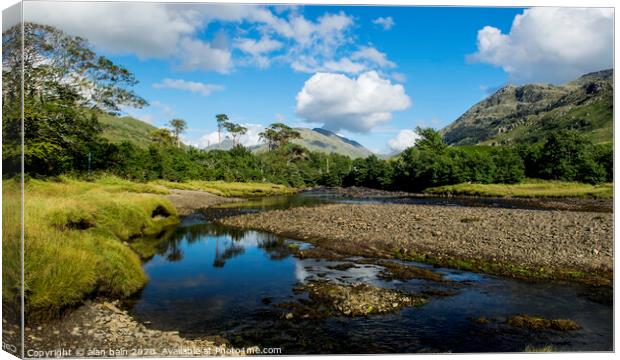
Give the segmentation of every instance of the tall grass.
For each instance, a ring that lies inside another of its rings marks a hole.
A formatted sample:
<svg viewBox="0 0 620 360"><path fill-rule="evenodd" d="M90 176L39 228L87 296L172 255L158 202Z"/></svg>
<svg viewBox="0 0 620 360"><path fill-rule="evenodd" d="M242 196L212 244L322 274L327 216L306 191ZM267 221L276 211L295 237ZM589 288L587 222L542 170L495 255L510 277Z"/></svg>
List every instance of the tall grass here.
<svg viewBox="0 0 620 360"><path fill-rule="evenodd" d="M68 178L60 178L55 181L30 180L25 186L25 255L24 259L25 277L26 311L29 319L43 319L56 316L63 308L78 304L88 295L94 293L116 297L128 296L143 287L147 280L139 258L126 243L135 237L155 234L178 221L176 210L167 200L157 195L167 193L166 189L158 185L130 183L116 178L104 177L92 182L80 181ZM9 260L2 280L14 285L19 277L19 252L20 225L19 220L19 183L12 180L4 180L3 185L3 262ZM3 287L3 297L5 301L13 301L18 294L19 287Z"/></svg>
<svg viewBox="0 0 620 360"><path fill-rule="evenodd" d="M553 181L548 180L528 179L522 183L514 184L481 184L467 183L428 188L423 192L431 194L444 194L474 196L505 197L536 198L586 198L609 199L613 198L613 184L609 183L594 185L573 182Z"/></svg>
<svg viewBox="0 0 620 360"><path fill-rule="evenodd" d="M194 180L181 183L160 180L149 183L151 185L155 185L173 189L203 191L226 197L245 197L262 196L290 194L296 192L296 189L283 185L264 183L242 182L206 181L202 181Z"/></svg>

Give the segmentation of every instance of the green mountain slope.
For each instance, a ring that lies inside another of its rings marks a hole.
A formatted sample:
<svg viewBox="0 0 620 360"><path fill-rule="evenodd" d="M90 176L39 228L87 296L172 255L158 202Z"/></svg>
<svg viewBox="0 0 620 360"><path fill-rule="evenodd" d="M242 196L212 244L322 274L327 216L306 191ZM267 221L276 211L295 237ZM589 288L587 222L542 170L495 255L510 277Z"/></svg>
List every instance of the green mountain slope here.
<svg viewBox="0 0 620 360"><path fill-rule="evenodd" d="M99 122L104 126L103 136L111 142L118 143L125 141L129 141L141 147L146 148L151 142L151 138L150 133L158 128L145 122L128 116L122 117L118 117L105 114L100 114L98 117Z"/></svg>
<svg viewBox="0 0 620 360"><path fill-rule="evenodd" d="M366 157L373 154L372 152L357 142L338 135L328 130L316 128L315 129L301 128L294 128L300 133L301 138L293 140L293 142L306 148L312 151L317 151L327 153L336 153L354 158ZM216 144L209 147L209 149L222 149L226 150L232 148L232 141L227 139L222 141L221 145ZM251 147L254 152L266 151L266 145L259 145Z"/></svg>
<svg viewBox="0 0 620 360"><path fill-rule="evenodd" d="M469 145L480 144L493 145L540 141L551 131L562 129L575 129L581 131L596 142L611 142L613 138L613 70L605 70L584 75L576 80L559 86L533 84L516 87L510 85L502 88L492 95L472 107L454 122L441 130L447 142L453 145Z"/></svg>
<svg viewBox="0 0 620 360"><path fill-rule="evenodd" d="M334 152L339 154L348 156L352 158L366 157L372 155L372 152L360 144L352 140L346 138L324 129L314 128L316 129L299 128L294 129L301 134L301 139L294 140L294 142L309 149L309 150L330 153Z"/></svg>

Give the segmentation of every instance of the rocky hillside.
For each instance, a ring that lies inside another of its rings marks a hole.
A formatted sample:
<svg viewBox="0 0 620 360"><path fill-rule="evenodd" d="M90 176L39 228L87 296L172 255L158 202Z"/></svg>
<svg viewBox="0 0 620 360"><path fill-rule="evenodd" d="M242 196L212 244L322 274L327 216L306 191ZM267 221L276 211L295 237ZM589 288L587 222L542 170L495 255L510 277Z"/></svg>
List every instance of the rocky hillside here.
<svg viewBox="0 0 620 360"><path fill-rule="evenodd" d="M449 144L460 145L486 144L491 145L541 141L549 132L561 129L578 129L597 142L611 142L613 137L613 70L605 70L587 74L571 82L559 86L536 84L517 86L508 85L500 89L492 95L475 105L442 131L444 137Z"/></svg>

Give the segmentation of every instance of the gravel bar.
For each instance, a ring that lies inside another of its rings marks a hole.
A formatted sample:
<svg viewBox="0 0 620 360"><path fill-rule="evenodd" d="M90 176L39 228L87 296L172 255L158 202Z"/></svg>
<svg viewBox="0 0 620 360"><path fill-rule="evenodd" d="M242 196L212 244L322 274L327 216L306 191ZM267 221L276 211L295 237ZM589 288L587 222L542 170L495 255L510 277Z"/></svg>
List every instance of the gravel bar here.
<svg viewBox="0 0 620 360"><path fill-rule="evenodd" d="M320 247L345 254L380 257L401 257L479 271L519 277L562 278L587 282L593 278L595 284L609 284L612 277L613 267L613 213L604 213L499 209L421 205L372 205L335 204L321 206L296 208L244 215L222 219L221 223L235 227L266 231L310 242Z"/></svg>

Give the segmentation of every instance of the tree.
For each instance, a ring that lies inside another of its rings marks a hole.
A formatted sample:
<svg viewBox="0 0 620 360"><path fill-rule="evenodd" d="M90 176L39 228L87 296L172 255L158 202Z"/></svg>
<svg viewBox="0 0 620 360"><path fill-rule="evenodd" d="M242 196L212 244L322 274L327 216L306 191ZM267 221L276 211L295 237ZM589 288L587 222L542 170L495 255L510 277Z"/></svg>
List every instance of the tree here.
<svg viewBox="0 0 620 360"><path fill-rule="evenodd" d="M247 128L241 125L229 122L224 124L224 126L231 136L232 137L233 147L236 145L239 145L239 137L247 133Z"/></svg>
<svg viewBox="0 0 620 360"><path fill-rule="evenodd" d="M543 146L540 153L540 157L537 165L539 174L542 178L586 182L594 184L604 181L608 178L605 166L597 161L597 151L592 141L586 138L580 132L573 130L562 130L553 133L548 137Z"/></svg>
<svg viewBox="0 0 620 360"><path fill-rule="evenodd" d="M444 140L441 134L437 131L431 128L423 128L418 126L416 128L416 132L420 137L415 141L415 145L418 149L423 150L427 150L434 154L440 154L444 152L447 148L447 144Z"/></svg>
<svg viewBox="0 0 620 360"><path fill-rule="evenodd" d="M102 130L96 117L103 111L115 114L124 106L140 107L146 105L146 101L135 94L131 88L138 83L134 75L125 68L94 52L85 39L68 35L53 27L28 22L23 24L23 34L19 24L3 32L3 132L3 160L10 169L6 175L19 170L21 146L21 126L24 126L24 164L26 173L53 175L67 171L84 170L88 165L87 156L106 141L100 137ZM23 125L21 115L22 95L24 110ZM22 73L24 77L22 93L21 88Z"/></svg>
<svg viewBox="0 0 620 360"><path fill-rule="evenodd" d="M270 150L282 147L287 144L292 140L301 137L299 132L284 124L280 123L276 123L269 125L269 127L259 134L260 138L267 142Z"/></svg>
<svg viewBox="0 0 620 360"><path fill-rule="evenodd" d="M169 125L173 128L174 135L176 142L178 148L180 148L180 135L187 127L187 122L181 119L173 119L169 121Z"/></svg>
<svg viewBox="0 0 620 360"><path fill-rule="evenodd" d="M277 131L271 128L268 128L261 132L259 134L260 139L266 142L267 142L268 148L270 150L274 150L277 146L277 139L278 135Z"/></svg>
<svg viewBox="0 0 620 360"><path fill-rule="evenodd" d="M172 145L174 141L174 138L169 129L161 128L160 129L154 130L150 133L152 141L158 144L166 146Z"/></svg>
<svg viewBox="0 0 620 360"><path fill-rule="evenodd" d="M27 22L24 24L23 41L23 56L18 56L21 36L19 24L3 33L3 44L7 50L3 55L3 80L11 84L19 82L19 78L23 65L24 81L24 97L35 97L41 102L51 101L61 98L74 100L76 105L95 108L117 114L122 106L141 107L148 104L145 100L134 93L132 89L138 82L130 71L93 51L86 39L68 35L56 27ZM5 89L2 96L6 98L11 96Z"/></svg>
<svg viewBox="0 0 620 360"><path fill-rule="evenodd" d="M218 144L221 145L221 132L222 128L225 128L229 120L228 116L225 114L217 114L216 117L217 126L218 130Z"/></svg>

